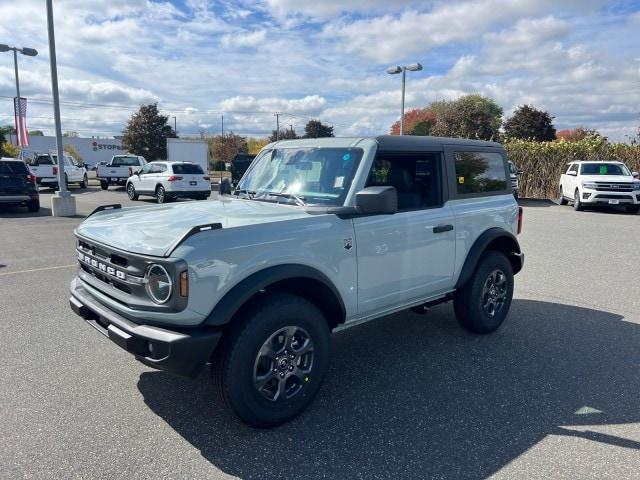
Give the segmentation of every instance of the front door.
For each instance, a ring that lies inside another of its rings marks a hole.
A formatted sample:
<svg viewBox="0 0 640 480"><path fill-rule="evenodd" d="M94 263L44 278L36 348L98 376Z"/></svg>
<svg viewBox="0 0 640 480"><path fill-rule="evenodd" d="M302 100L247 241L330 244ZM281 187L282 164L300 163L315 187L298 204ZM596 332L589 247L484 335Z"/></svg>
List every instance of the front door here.
<svg viewBox="0 0 640 480"><path fill-rule="evenodd" d="M444 166L441 152L425 153L404 152L400 153L379 152L370 171L367 186L391 185L398 191L398 213L391 215L377 215L354 218L357 245L359 314L367 314L419 300L452 290L455 248L454 216L451 208L443 203L445 184L443 177Z"/></svg>

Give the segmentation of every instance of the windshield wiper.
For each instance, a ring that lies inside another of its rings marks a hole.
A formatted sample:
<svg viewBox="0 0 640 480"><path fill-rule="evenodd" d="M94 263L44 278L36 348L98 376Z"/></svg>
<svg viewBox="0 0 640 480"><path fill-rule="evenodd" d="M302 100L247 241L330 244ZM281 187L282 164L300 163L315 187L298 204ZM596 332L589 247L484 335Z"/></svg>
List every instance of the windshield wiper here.
<svg viewBox="0 0 640 480"><path fill-rule="evenodd" d="M239 193L240 194L244 194L247 195L249 199L253 199L256 193L255 191L245 190L247 189L242 189L240 190L235 190L234 194L235 193L237 197Z"/></svg>
<svg viewBox="0 0 640 480"><path fill-rule="evenodd" d="M298 206L306 206L306 203L304 201L304 197L301 197L293 193L271 192L263 192L267 195L286 198L294 200Z"/></svg>

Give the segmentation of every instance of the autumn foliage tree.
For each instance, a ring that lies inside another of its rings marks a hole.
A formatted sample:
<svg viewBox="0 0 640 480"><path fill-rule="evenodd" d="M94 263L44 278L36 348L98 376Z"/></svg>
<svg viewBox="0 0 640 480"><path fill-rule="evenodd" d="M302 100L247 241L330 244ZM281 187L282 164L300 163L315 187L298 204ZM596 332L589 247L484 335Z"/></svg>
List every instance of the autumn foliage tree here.
<svg viewBox="0 0 640 480"><path fill-rule="evenodd" d="M168 117L160 114L156 103L146 105L142 105L138 111L131 116L123 133L122 145L125 149L134 154L143 156L149 160L163 159L167 159L167 138L175 138L176 134L172 127L167 124Z"/></svg>
<svg viewBox="0 0 640 480"><path fill-rule="evenodd" d="M248 153L248 148L247 139L230 131L229 133L222 136L211 137L207 139L209 145L214 167L219 167L214 169L220 170L219 165L221 163L223 164L228 163L239 153Z"/></svg>
<svg viewBox="0 0 640 480"><path fill-rule="evenodd" d="M602 137L598 131L594 129L588 129L581 126L573 129L567 129L561 130L557 132L556 136L559 141L572 142L578 142L585 139L592 138L597 138Z"/></svg>
<svg viewBox="0 0 640 480"><path fill-rule="evenodd" d="M512 116L505 121L504 126L504 132L507 137L526 140L541 141L551 141L556 139L556 131L552 122L553 118L548 112L537 109L529 105L522 105L515 110Z"/></svg>
<svg viewBox="0 0 640 480"><path fill-rule="evenodd" d="M436 122L436 117L434 113L423 109L414 109L405 113L404 118L404 134L409 135L430 135L430 131ZM391 135L400 135L400 121L396 121L392 126L390 131Z"/></svg>

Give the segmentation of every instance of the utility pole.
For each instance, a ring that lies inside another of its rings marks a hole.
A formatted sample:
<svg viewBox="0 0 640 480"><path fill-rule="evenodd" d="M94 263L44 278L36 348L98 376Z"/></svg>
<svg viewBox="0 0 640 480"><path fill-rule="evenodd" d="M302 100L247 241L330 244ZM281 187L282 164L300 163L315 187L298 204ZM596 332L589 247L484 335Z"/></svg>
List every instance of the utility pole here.
<svg viewBox="0 0 640 480"><path fill-rule="evenodd" d="M177 137L177 123L176 116L173 116L174 122L174 132Z"/></svg>
<svg viewBox="0 0 640 480"><path fill-rule="evenodd" d="M58 176L59 192L52 197L52 216L74 216L76 213L75 197L71 196L66 187L66 182L64 172L64 154L63 149L58 86L54 26L53 11L52 0L46 0L48 33L53 101L58 165Z"/></svg>
<svg viewBox="0 0 640 480"><path fill-rule="evenodd" d="M278 112L274 113L274 114L276 117L276 141L280 140L279 139L279 117L280 113Z"/></svg>
<svg viewBox="0 0 640 480"><path fill-rule="evenodd" d="M294 134L293 125L291 124L289 124L290 128L291 135L290 136L292 140L294 138Z"/></svg>
<svg viewBox="0 0 640 480"><path fill-rule="evenodd" d="M224 115L221 115L221 137L224 138Z"/></svg>

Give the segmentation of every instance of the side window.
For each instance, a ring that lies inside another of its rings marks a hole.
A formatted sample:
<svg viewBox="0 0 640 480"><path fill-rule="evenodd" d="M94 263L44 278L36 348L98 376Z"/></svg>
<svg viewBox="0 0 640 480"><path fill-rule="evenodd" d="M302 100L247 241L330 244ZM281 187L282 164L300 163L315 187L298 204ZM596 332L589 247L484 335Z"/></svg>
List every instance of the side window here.
<svg viewBox="0 0 640 480"><path fill-rule="evenodd" d="M495 152L455 152L455 165L457 194L467 194L493 192L500 192L507 189L507 182L503 156Z"/></svg>
<svg viewBox="0 0 640 480"><path fill-rule="evenodd" d="M392 186L396 188L398 197L398 210L412 210L440 206L442 201L441 188L441 153L425 153L421 154L411 153L381 153L374 160L367 182L366 186Z"/></svg>
<svg viewBox="0 0 640 480"><path fill-rule="evenodd" d="M573 172L578 172L578 164L573 163L569 168L568 171Z"/></svg>
<svg viewBox="0 0 640 480"><path fill-rule="evenodd" d="M151 164L147 164L141 169L140 174L146 174L151 173L150 171L152 166Z"/></svg>

